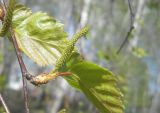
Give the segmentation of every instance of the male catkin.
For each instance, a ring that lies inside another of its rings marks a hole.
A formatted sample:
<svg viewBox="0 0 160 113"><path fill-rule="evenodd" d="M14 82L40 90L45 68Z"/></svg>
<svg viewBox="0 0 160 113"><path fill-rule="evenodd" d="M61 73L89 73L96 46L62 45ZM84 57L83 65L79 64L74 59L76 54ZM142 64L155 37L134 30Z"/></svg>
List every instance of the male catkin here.
<svg viewBox="0 0 160 113"><path fill-rule="evenodd" d="M89 30L89 28L90 27L86 26L83 28L73 36L74 37L70 40L68 45L66 49L63 51L62 56L58 59L55 67L55 71L56 71L63 66L70 57L74 49L74 47L79 38L80 38L85 35L86 35Z"/></svg>

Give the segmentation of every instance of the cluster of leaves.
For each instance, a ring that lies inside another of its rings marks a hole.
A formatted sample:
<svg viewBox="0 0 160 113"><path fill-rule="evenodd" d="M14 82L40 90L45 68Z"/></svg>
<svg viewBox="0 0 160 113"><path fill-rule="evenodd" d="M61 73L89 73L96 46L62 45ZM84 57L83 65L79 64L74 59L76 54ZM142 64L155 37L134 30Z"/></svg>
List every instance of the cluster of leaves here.
<svg viewBox="0 0 160 113"><path fill-rule="evenodd" d="M60 72L70 72L73 74L70 76L66 76L64 77L70 85L84 93L93 104L98 108L101 113L123 113L124 107L123 101L123 96L117 85L117 80L113 73L108 70L101 67L93 63L87 62L82 60L80 56L76 51L74 46L76 42L80 37L85 35L88 31L86 27L76 34L75 34L71 40L67 39L67 33L63 29L63 24L62 24L45 13L41 12L34 13L28 8L22 5L16 4L14 10L12 11L13 17L11 22L11 26L13 29L18 45L22 52L23 52L31 59L41 66L52 65L56 67L51 73L55 73L55 69ZM45 76L51 76L49 74Z"/></svg>

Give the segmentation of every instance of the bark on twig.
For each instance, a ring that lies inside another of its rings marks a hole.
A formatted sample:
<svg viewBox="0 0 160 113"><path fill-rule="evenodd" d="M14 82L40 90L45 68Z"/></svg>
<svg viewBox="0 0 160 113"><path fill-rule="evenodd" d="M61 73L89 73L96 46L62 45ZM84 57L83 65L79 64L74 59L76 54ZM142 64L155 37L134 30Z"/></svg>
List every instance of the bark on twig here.
<svg viewBox="0 0 160 113"><path fill-rule="evenodd" d="M19 62L22 74L23 85L24 97L25 105L26 113L29 113L28 96L27 85L26 79L26 75L28 75L24 62L23 62L21 53L17 43L15 35L13 30L11 26L10 29L10 30L12 42L14 46L18 60L18 62Z"/></svg>

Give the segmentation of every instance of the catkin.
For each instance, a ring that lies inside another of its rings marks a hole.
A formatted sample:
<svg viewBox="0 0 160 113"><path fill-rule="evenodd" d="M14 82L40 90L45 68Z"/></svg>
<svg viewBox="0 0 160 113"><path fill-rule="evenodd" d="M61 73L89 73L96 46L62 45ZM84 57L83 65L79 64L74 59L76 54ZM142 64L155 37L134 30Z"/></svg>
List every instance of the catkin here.
<svg viewBox="0 0 160 113"><path fill-rule="evenodd" d="M57 70L63 66L70 57L74 49L74 47L79 38L80 38L85 35L86 35L89 30L89 27L87 26L83 28L78 32L77 32L69 42L69 43L65 50L63 51L62 55L57 61L55 68L55 70Z"/></svg>
<svg viewBox="0 0 160 113"><path fill-rule="evenodd" d="M15 6L15 0L10 0L9 3L7 10L6 16L5 16L2 29L0 32L0 36L3 37L7 32L9 28L12 23L12 19L13 13Z"/></svg>

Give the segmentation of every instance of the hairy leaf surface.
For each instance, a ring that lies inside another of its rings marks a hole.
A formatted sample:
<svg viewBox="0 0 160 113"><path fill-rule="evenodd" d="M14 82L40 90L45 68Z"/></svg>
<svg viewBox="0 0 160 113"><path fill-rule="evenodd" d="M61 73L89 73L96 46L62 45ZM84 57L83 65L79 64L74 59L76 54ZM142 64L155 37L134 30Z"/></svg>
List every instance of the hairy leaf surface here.
<svg viewBox="0 0 160 113"><path fill-rule="evenodd" d="M60 57L63 50L67 45L68 43L66 31L65 33L63 29L63 24L60 23L46 14L42 12L32 13L31 10L21 5L17 5L15 10L14 12L12 25L14 29L17 41L20 48L26 55L38 64L42 66L53 64L55 64L57 59Z"/></svg>
<svg viewBox="0 0 160 113"><path fill-rule="evenodd" d="M109 71L92 63L86 62L83 62L76 64L70 71L73 73L72 78L70 76L70 80L67 80L72 86L79 89L84 92L84 93L88 98L89 100L93 102L94 105L98 108L101 113L123 113L124 105L122 98L123 96L116 83L116 77Z"/></svg>

